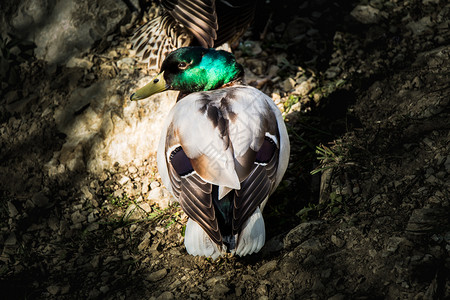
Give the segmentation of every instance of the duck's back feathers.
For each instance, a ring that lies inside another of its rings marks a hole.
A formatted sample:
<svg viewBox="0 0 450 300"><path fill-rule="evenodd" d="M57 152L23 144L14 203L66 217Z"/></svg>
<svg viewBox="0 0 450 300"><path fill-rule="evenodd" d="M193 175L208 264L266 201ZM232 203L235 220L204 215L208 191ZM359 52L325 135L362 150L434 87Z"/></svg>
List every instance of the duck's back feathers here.
<svg viewBox="0 0 450 300"><path fill-rule="evenodd" d="M205 92L190 94L178 102L170 113L163 132L167 130L167 134L162 136L158 150L158 168L163 182L179 201L181 206L190 219L194 220L207 234L211 241L218 245L218 250L226 243L228 249L242 255L258 251L264 243L265 232L261 211L268 197L275 189L285 171L289 154L289 143L286 130L280 112L271 99L256 89L244 85ZM192 254L187 245L197 244L204 238L199 238L191 243L187 227L185 241L188 252ZM211 249L208 244L204 244L205 250L203 255L207 255ZM230 229L223 229L225 223Z"/></svg>

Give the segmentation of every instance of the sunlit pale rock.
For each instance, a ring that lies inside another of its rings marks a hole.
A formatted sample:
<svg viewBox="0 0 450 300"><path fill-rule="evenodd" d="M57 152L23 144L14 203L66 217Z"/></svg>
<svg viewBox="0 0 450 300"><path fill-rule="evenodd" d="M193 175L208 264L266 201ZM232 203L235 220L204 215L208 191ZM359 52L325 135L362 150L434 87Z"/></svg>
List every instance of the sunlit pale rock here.
<svg viewBox="0 0 450 300"><path fill-rule="evenodd" d="M112 80L98 82L86 88L79 88L73 91L67 101L60 104L54 115L55 120L60 131L67 135L62 149L54 154L52 161L47 165L51 169L50 174L58 173L58 165L62 164L69 170L74 171L85 168L92 174L100 174L105 170L110 170L117 161L121 165L142 161L155 154L164 118L175 103L176 92L170 92L157 95L148 99L137 102L130 102L129 95L119 96L116 92L117 81ZM145 84L151 78L145 78L138 86Z"/></svg>

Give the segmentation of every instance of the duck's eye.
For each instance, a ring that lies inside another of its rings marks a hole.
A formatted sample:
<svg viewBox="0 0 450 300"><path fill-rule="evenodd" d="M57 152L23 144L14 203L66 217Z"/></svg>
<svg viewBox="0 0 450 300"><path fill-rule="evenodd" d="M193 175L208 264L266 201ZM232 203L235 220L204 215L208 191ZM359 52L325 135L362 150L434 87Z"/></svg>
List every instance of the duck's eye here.
<svg viewBox="0 0 450 300"><path fill-rule="evenodd" d="M180 62L178 65L178 68L182 70L186 69L188 65L184 62Z"/></svg>

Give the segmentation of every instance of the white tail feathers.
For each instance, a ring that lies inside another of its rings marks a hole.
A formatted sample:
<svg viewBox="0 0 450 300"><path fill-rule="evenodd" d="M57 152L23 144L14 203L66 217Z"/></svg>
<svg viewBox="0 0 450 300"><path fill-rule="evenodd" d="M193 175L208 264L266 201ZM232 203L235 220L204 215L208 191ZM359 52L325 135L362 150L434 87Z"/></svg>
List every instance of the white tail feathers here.
<svg viewBox="0 0 450 300"><path fill-rule="evenodd" d="M257 208L251 217L245 222L242 230L238 238L238 245L236 250L231 253L241 256L243 256L258 252L263 246L265 242L265 226L262 214L259 208ZM196 222L189 218L186 226L184 243L188 253L194 256L203 256L210 257L214 260L216 259L224 253L226 249L220 250L218 245L213 242L206 233Z"/></svg>
<svg viewBox="0 0 450 300"><path fill-rule="evenodd" d="M239 236L238 245L236 251L236 255L243 256L258 252L263 246L265 242L265 226L262 214L258 207L249 219L245 222L241 232Z"/></svg>
<svg viewBox="0 0 450 300"><path fill-rule="evenodd" d="M196 222L189 218L186 225L184 244L188 253L194 256L204 256L211 257L215 260L221 255L221 251L219 250L217 245L211 240L207 234Z"/></svg>

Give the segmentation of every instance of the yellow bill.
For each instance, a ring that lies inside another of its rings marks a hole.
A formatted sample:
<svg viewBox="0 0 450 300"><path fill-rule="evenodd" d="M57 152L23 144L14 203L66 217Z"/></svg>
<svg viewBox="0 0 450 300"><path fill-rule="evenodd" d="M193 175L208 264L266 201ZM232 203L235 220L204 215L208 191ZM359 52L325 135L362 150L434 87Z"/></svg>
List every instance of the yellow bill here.
<svg viewBox="0 0 450 300"><path fill-rule="evenodd" d="M164 79L164 71L158 75L149 83L131 95L130 99L133 101L144 99L150 96L164 91L168 89L169 87Z"/></svg>

